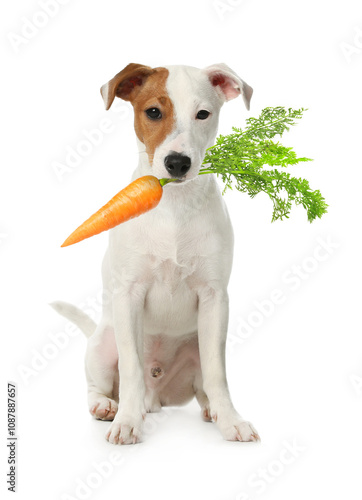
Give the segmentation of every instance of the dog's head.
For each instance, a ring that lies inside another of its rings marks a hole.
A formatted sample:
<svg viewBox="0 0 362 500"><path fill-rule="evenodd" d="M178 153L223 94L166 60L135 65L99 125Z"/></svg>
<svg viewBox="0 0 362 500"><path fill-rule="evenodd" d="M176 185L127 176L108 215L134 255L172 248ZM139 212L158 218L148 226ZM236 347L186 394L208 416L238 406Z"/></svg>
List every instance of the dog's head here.
<svg viewBox="0 0 362 500"><path fill-rule="evenodd" d="M134 108L135 126L136 135L147 153L152 174L159 178L166 177L175 177L181 180L189 180L196 177L204 158L206 149L214 144L217 131L219 112L223 103L241 95L248 110L253 90L225 64L218 64L202 69L186 66L173 66L153 68L131 63L100 89L107 110L109 109L115 97L130 101Z"/></svg>

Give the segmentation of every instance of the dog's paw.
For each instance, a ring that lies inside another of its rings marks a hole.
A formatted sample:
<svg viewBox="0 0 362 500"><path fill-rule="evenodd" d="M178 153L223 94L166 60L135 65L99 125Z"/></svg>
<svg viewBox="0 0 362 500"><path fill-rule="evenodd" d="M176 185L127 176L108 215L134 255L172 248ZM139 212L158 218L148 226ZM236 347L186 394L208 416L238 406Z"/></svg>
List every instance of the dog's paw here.
<svg viewBox="0 0 362 500"><path fill-rule="evenodd" d="M258 433L254 427L250 422L245 421L241 421L234 425L234 431L231 432L230 438L226 439L233 441L252 442L256 442L260 441L260 437Z"/></svg>
<svg viewBox="0 0 362 500"><path fill-rule="evenodd" d="M156 413L161 411L162 407L161 403L158 397L153 393L146 392L145 400L144 405L145 403L145 408L147 413Z"/></svg>
<svg viewBox="0 0 362 500"><path fill-rule="evenodd" d="M257 442L261 440L258 433L252 424L249 422L241 419L241 417L235 418L222 417L214 414L213 419L217 424L221 432L224 439L230 441L253 442Z"/></svg>
<svg viewBox="0 0 362 500"><path fill-rule="evenodd" d="M131 423L129 418L125 419L119 418L117 417L112 423L108 429L105 436L108 441L112 444L135 444L140 442L141 438L143 423L143 417L140 419L135 419L135 421Z"/></svg>
<svg viewBox="0 0 362 500"><path fill-rule="evenodd" d="M104 420L109 421L113 420L117 412L118 408L117 403L113 400L104 396L105 397L100 397L90 405L89 411L93 417L100 420Z"/></svg>
<svg viewBox="0 0 362 500"><path fill-rule="evenodd" d="M201 411L201 415L202 419L206 422L212 422L212 419L209 405L205 405L202 409Z"/></svg>

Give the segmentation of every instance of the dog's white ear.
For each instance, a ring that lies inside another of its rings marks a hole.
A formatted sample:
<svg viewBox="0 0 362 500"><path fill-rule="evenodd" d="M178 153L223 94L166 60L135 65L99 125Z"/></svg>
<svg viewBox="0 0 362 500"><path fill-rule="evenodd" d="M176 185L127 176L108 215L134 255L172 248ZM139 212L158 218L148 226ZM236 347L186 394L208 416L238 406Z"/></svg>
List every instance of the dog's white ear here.
<svg viewBox="0 0 362 500"><path fill-rule="evenodd" d="M148 76L155 71L150 67L134 63L128 65L120 72L116 75L107 83L101 87L101 94L103 98L106 110L108 110L113 102L113 101L116 96L127 101L132 101L145 81Z"/></svg>
<svg viewBox="0 0 362 500"><path fill-rule="evenodd" d="M204 70L208 76L211 83L215 88L219 95L224 101L228 101L237 97L241 94L243 98L245 105L248 110L250 109L250 101L253 93L253 89L236 74L233 70L223 63L219 63L205 68Z"/></svg>

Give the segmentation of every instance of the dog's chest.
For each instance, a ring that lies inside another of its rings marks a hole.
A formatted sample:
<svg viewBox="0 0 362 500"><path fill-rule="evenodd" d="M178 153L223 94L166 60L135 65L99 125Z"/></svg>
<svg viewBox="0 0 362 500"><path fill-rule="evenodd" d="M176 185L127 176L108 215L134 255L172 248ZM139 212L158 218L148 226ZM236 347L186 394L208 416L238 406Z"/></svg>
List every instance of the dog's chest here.
<svg viewBox="0 0 362 500"><path fill-rule="evenodd" d="M201 223L199 215L186 221L180 222L180 217L171 213L157 217L152 214L145 214L144 220L139 220L139 225L137 229L137 240L133 246L147 259L149 270L154 281L161 282L172 288L181 280L185 279L197 270L201 256L207 256L211 241L216 236L210 237L210 226L204 219Z"/></svg>
<svg viewBox="0 0 362 500"><path fill-rule="evenodd" d="M152 252L153 246L149 246L148 263L150 280L145 302L145 332L153 334L166 333L175 335L189 333L196 329L197 300L197 291L193 285L195 278L198 274L200 266L200 257L197 253L195 241L191 234L187 236L168 231L158 242L157 252Z"/></svg>
<svg viewBox="0 0 362 500"><path fill-rule="evenodd" d="M158 257L152 256L150 257L152 273L152 281L162 286L172 295L176 292L182 282L195 273L198 259L196 256L190 256L178 262L171 258L164 260L160 260Z"/></svg>
<svg viewBox="0 0 362 500"><path fill-rule="evenodd" d="M151 270L152 274L145 300L145 333L156 334L162 333L176 335L189 333L195 330L196 324L198 300L196 291L192 284L193 277L197 271L197 258L193 257L187 262L185 261L181 264L176 262L171 258L163 260L150 256L150 262Z"/></svg>

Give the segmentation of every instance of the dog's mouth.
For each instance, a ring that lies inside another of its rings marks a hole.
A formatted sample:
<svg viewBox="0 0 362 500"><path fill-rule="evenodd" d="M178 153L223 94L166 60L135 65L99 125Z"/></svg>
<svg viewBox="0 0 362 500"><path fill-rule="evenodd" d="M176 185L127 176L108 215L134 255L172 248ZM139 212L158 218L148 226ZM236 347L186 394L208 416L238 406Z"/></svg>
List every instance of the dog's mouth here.
<svg viewBox="0 0 362 500"><path fill-rule="evenodd" d="M183 183L187 181L186 176L185 177L179 178L169 177L160 179L161 184L162 186L166 184L179 184Z"/></svg>

